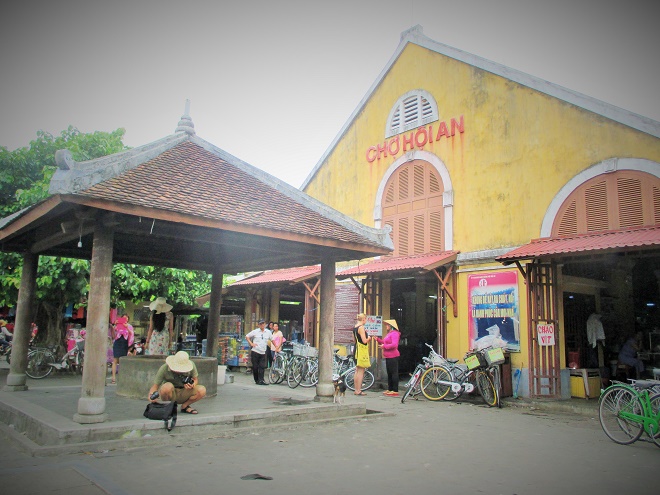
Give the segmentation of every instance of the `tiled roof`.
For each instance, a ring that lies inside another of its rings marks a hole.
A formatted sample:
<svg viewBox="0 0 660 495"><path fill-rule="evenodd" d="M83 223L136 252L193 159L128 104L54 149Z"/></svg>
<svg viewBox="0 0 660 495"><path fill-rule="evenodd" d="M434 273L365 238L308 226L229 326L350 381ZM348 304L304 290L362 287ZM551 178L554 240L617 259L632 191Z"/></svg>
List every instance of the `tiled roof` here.
<svg viewBox="0 0 660 495"><path fill-rule="evenodd" d="M442 251L444 252L429 253L417 255L392 257L386 257L361 265L341 271L337 274L337 278L346 278L350 276L366 275L375 273L392 272L411 270L427 271L454 261L459 251Z"/></svg>
<svg viewBox="0 0 660 495"><path fill-rule="evenodd" d="M565 237L552 237L535 239L528 243L496 258L497 261L507 264L517 260L545 257L554 255L587 254L596 251L615 249L629 249L660 246L660 226L655 226L602 232Z"/></svg>
<svg viewBox="0 0 660 495"><path fill-rule="evenodd" d="M300 267L287 269L269 270L248 278L241 280L230 285L230 287L254 285L258 285L276 282L288 282L293 283L302 281L316 276L320 276L321 270L320 264L313 266Z"/></svg>
<svg viewBox="0 0 660 495"><path fill-rule="evenodd" d="M381 243L369 234L364 226L351 220L335 220L341 215L327 207L308 206L312 198L297 198L304 194L297 190L291 191L265 173L253 174L227 160L198 143L199 138L194 137L177 144L152 158L120 174L84 189L72 191L75 195L167 211L235 224L238 227L263 229L356 243L382 247Z"/></svg>

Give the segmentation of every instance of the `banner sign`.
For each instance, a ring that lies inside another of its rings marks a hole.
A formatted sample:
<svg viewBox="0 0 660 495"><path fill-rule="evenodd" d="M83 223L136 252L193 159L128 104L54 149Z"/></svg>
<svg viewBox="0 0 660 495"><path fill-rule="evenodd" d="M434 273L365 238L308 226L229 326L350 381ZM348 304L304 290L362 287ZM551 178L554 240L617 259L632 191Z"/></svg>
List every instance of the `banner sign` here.
<svg viewBox="0 0 660 495"><path fill-rule="evenodd" d="M537 326L537 330L538 344L541 346L555 346L555 329L553 323L546 324L542 324L538 323Z"/></svg>
<svg viewBox="0 0 660 495"><path fill-rule="evenodd" d="M469 330L469 344L471 349L479 349L490 346L503 348L511 352L520 352L519 302L518 287L518 271L506 271L504 272L490 272L468 276L468 286L469 314L468 318Z"/></svg>

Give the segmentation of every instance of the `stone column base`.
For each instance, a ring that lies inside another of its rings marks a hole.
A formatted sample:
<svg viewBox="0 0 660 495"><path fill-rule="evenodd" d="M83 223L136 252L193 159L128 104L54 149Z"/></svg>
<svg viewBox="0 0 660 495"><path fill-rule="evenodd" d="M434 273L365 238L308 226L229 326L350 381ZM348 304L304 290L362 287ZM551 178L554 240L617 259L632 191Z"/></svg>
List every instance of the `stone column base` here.
<svg viewBox="0 0 660 495"><path fill-rule="evenodd" d="M108 418L108 415L106 413L93 415L88 415L76 413L73 417L73 421L82 424L92 424L105 422Z"/></svg>
<svg viewBox="0 0 660 495"><path fill-rule="evenodd" d="M16 391L23 391L28 390L28 386L26 385L6 385L3 389L3 391L11 391L9 392Z"/></svg>
<svg viewBox="0 0 660 495"><path fill-rule="evenodd" d="M26 380L27 376L23 373L12 373L10 372L7 377L6 385L5 390L10 391L22 391L27 390Z"/></svg>

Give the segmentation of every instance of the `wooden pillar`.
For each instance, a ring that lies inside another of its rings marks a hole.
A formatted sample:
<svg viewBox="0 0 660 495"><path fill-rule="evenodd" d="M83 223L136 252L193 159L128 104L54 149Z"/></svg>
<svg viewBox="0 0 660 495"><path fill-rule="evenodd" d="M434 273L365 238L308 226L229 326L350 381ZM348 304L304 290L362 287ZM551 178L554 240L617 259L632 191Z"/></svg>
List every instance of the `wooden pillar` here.
<svg viewBox="0 0 660 495"><path fill-rule="evenodd" d="M279 324L279 316L280 294L280 289L272 287L271 289L270 300L270 309L269 313L270 315L269 320Z"/></svg>
<svg viewBox="0 0 660 495"><path fill-rule="evenodd" d="M27 356L31 330L31 324L34 317L33 313L36 284L36 278L39 256L31 253L26 253L23 258L23 263L16 310L14 334L12 345L12 356L10 370L7 379L5 390L10 391L16 391L27 390L26 379Z"/></svg>
<svg viewBox="0 0 660 495"><path fill-rule="evenodd" d="M104 422L107 418L105 411L106 404L104 395L106 376L107 342L109 317L114 230L110 227L104 226L103 222L99 222L94 232L90 276L90 284L85 345L85 360L83 371L81 397L78 402L78 412L73 416L73 420L79 423L87 424Z"/></svg>
<svg viewBox="0 0 660 495"><path fill-rule="evenodd" d="M325 258L321 264L320 301L320 313L319 352L319 379L316 389L316 400L323 401L329 401L333 395L334 389L332 382L332 368L334 333L335 307L335 278L336 270L334 260Z"/></svg>
<svg viewBox="0 0 660 495"><path fill-rule="evenodd" d="M218 335L220 327L220 317L222 301L222 290L223 274L218 270L214 269L212 276L209 316L208 324L206 357L217 357L218 347Z"/></svg>

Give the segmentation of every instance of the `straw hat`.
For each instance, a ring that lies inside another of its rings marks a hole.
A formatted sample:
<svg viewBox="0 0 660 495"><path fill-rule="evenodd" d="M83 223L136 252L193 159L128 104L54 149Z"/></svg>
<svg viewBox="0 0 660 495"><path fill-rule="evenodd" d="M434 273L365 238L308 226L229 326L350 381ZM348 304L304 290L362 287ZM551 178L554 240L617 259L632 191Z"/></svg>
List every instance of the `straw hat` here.
<svg viewBox="0 0 660 495"><path fill-rule="evenodd" d="M158 297L157 299L151 302L149 306L150 310L154 311L155 310L157 314L165 312L169 312L173 306L166 303L166 297Z"/></svg>
<svg viewBox="0 0 660 495"><path fill-rule="evenodd" d="M178 351L175 355L166 357L166 363L171 370L175 372L185 373L191 371L193 367L193 364L189 357L188 353L184 351Z"/></svg>
<svg viewBox="0 0 660 495"><path fill-rule="evenodd" d="M396 320L392 319L388 320L384 320L384 324L385 323L389 324L392 328L399 330L398 328L398 324L397 324Z"/></svg>

